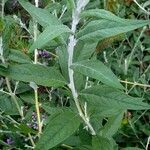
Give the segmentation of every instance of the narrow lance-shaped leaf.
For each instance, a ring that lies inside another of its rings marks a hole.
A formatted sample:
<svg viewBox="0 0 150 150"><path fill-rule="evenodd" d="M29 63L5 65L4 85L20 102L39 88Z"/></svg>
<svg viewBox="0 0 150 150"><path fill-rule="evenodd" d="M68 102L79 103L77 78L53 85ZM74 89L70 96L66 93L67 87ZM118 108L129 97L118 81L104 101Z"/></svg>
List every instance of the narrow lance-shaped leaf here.
<svg viewBox="0 0 150 150"><path fill-rule="evenodd" d="M15 104L10 96L2 93L0 93L0 110L4 112L5 114L12 115L19 115L18 111ZM18 103L20 107L23 106L22 102L20 101L21 100L16 97L18 101Z"/></svg>
<svg viewBox="0 0 150 150"><path fill-rule="evenodd" d="M35 150L39 150L43 149L44 150L48 150L52 148L62 142L74 133L78 128L80 124L80 119L73 112L69 111L63 111L65 112L58 113L51 116L50 115L49 121L46 127L46 128L40 138L36 146Z"/></svg>
<svg viewBox="0 0 150 150"><path fill-rule="evenodd" d="M108 121L102 129L99 134L100 135L104 137L111 138L118 130L121 124L123 118L124 112L125 111L123 111L119 112L117 115L111 116L113 117L108 118Z"/></svg>
<svg viewBox="0 0 150 150"><path fill-rule="evenodd" d="M20 63L31 63L32 62L30 58L25 54L22 52L18 50L11 49L8 57L9 59L9 60Z"/></svg>
<svg viewBox="0 0 150 150"><path fill-rule="evenodd" d="M106 10L102 9L89 9L91 10L86 10L82 12L80 16L82 17L80 18L91 18L100 19L104 19L113 21L122 22L125 20L121 18L120 18L112 13Z"/></svg>
<svg viewBox="0 0 150 150"><path fill-rule="evenodd" d="M94 106L95 104L95 109L104 108L102 109L107 108L108 110L112 108L115 109L120 109L124 110L128 109L135 110L139 110L150 109L150 105L149 105L146 103L142 102L143 98L140 98L132 97L120 91L110 87L97 85L97 86L92 87L88 89L82 91L82 93L80 93L81 97L84 97L85 99L89 104Z"/></svg>
<svg viewBox="0 0 150 150"><path fill-rule="evenodd" d="M72 68L76 71L89 77L99 80L103 83L109 86L120 89L123 89L123 87L119 82L117 78L110 69L106 67L103 63L97 60L93 61L85 60L86 61L82 61L74 63L73 62Z"/></svg>
<svg viewBox="0 0 150 150"><path fill-rule="evenodd" d="M32 18L36 19L39 24L44 27L48 26L49 25L56 25L61 24L59 20L53 15L51 14L45 9L38 8L33 5L30 3L24 0L18 0L19 2L23 7L27 12L28 10L28 12L32 17Z"/></svg>
<svg viewBox="0 0 150 150"><path fill-rule="evenodd" d="M110 37L120 34L128 32L136 29L147 25L150 24L150 21L148 20L125 20L121 22L107 20L105 19L100 19L102 20L98 20L92 21L89 23L81 30L79 32L77 35L78 39L85 41L90 41L92 40L99 41L104 39Z"/></svg>
<svg viewBox="0 0 150 150"><path fill-rule="evenodd" d="M92 94L84 94L80 93L79 97L80 101L84 104L86 102L88 107L89 113L93 115L99 114L99 116L104 117L111 117L118 114L121 111L125 111L126 109L122 107L120 109L120 105L116 104L118 103L111 100L113 99L107 99L104 97L100 97L96 95Z"/></svg>
<svg viewBox="0 0 150 150"><path fill-rule="evenodd" d="M63 25L51 25L47 27L46 27L44 31L39 35L37 39L30 48L29 51L30 52L31 52L35 49L37 48L41 48L47 44L49 42L55 38L59 36L63 33L70 32L70 30L67 26Z"/></svg>
<svg viewBox="0 0 150 150"><path fill-rule="evenodd" d="M66 80L68 81L69 77L68 72L68 61L67 63L68 58L68 54L66 46L62 46L58 47L56 52L59 58L59 63L61 70L62 73Z"/></svg>
<svg viewBox="0 0 150 150"><path fill-rule="evenodd" d="M48 86L52 86L56 87L65 85L66 83L63 77L59 72L59 71L52 67L48 67L40 65L30 64L23 64L19 65L9 65L9 67L7 68L1 67L0 70L0 75L5 76L9 78L11 78L19 81L30 82L32 81L39 85Z"/></svg>
<svg viewBox="0 0 150 150"><path fill-rule="evenodd" d="M96 136L98 137L93 137L92 142L92 150L112 150L114 146L113 144L109 139L102 137L98 136L100 137Z"/></svg>

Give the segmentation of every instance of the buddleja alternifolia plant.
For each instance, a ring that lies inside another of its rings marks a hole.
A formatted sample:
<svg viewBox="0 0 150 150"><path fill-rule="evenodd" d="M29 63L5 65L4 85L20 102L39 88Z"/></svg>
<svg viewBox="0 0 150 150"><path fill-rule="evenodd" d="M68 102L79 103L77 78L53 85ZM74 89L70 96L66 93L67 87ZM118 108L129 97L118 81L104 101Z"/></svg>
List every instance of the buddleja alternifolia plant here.
<svg viewBox="0 0 150 150"><path fill-rule="evenodd" d="M0 108L6 117L6 123L7 131L12 130L15 135L16 130L20 137L26 137L25 144L19 145L22 149L31 148L38 150L60 149L93 150L115 150L119 149L113 138L114 135L120 127L124 114L128 109L133 110L146 110L150 108L148 104L143 102L142 98L132 97L124 93L125 88L120 83L117 76L103 62L98 60L95 52L108 38L110 42L115 38L128 32L150 24L150 20L131 20L119 18L110 12L103 9L88 9L89 0L66 0L62 8L58 1L58 3L51 4L44 8L39 8L38 4L38 0L35 0L35 6L26 0L18 0L19 4L30 14L31 18L28 23L28 27L22 22L20 18L14 15L14 21L4 14L4 5L7 0L2 0L2 5L0 25L0 54L1 58L0 73L3 78L1 85L5 88L1 88L0 101ZM9 33L13 26L14 22L26 31L29 35L27 50L27 55L19 50L10 49L8 45ZM51 64L43 64L41 56L50 60ZM6 143L2 142L3 145L9 145L13 143L12 139L8 138ZM45 90L48 96L41 94L41 90ZM128 67L131 61L127 61ZM48 102L43 100L49 98ZM32 116L32 123L29 121ZM58 107L60 102L62 107ZM8 125L8 121L12 122ZM52 58L49 58L50 54ZM46 114L46 119L44 119Z"/></svg>

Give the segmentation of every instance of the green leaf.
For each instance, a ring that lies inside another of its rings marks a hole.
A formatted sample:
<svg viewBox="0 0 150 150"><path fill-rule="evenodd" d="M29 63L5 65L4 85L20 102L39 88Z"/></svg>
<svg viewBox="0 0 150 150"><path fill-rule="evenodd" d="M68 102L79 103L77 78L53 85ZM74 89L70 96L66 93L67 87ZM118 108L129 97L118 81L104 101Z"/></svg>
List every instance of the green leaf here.
<svg viewBox="0 0 150 150"><path fill-rule="evenodd" d="M45 7L45 9L49 12L53 13L55 10L58 14L61 10L61 4L58 2L54 2L56 3L48 3Z"/></svg>
<svg viewBox="0 0 150 150"><path fill-rule="evenodd" d="M28 127L27 125L22 123L18 125L19 124L13 123L14 124L10 123L8 125L7 123L8 131L10 131L16 133L16 132L19 133L29 134L27 133L37 134L38 132L37 131L32 129L33 128Z"/></svg>
<svg viewBox="0 0 150 150"><path fill-rule="evenodd" d="M34 92L33 94L33 92L27 92L23 93L19 95L22 100L27 103L31 104L35 104Z"/></svg>
<svg viewBox="0 0 150 150"><path fill-rule="evenodd" d="M57 113L64 113L62 112L66 111L70 109L67 107L52 107L50 103L48 102L49 103L45 102L47 103L43 103L41 107L45 110L45 112L51 115L53 115Z"/></svg>
<svg viewBox="0 0 150 150"><path fill-rule="evenodd" d="M109 139L102 137L93 137L92 142L92 150L112 150L114 145L113 144Z"/></svg>
<svg viewBox="0 0 150 150"><path fill-rule="evenodd" d="M126 38L126 36L123 32L123 34L118 34L118 35L107 38L104 39L99 42L98 43L96 47L96 52L98 53L102 51L102 50L107 48L111 46L113 43L119 41L117 42L121 41Z"/></svg>
<svg viewBox="0 0 150 150"><path fill-rule="evenodd" d="M79 131L80 145L91 145L92 139L92 135L83 127L86 127L82 124L83 125L80 125Z"/></svg>
<svg viewBox="0 0 150 150"><path fill-rule="evenodd" d="M86 10L82 12L80 16L82 17L80 18L91 18L100 19L104 19L113 21L122 22L125 20L123 19L118 17L112 13L103 9L89 9L91 10Z"/></svg>
<svg viewBox="0 0 150 150"><path fill-rule="evenodd" d="M47 26L43 32L39 35L37 39L30 48L29 51L30 52L31 52L35 49L37 48L41 48L47 44L49 43L47 42L49 42L55 38L59 36L63 33L70 32L70 30L67 26L63 25L49 25L51 26Z"/></svg>
<svg viewBox="0 0 150 150"><path fill-rule="evenodd" d="M108 99L103 97L100 97L96 95L92 94L86 94L80 93L79 99L80 99L82 103L83 101L83 105L86 101L88 109L88 110L91 115L95 115L105 117L110 117L114 115L117 115L119 112L124 110L125 112L125 107L124 109L119 106L116 101L112 101L112 99Z"/></svg>
<svg viewBox="0 0 150 150"><path fill-rule="evenodd" d="M5 67L5 69L1 67L0 70L0 75L20 81L29 82L34 82L39 85L48 86L52 86L56 87L65 85L66 83L64 79L60 73L55 68L51 67L44 66L36 64L24 64L18 65L19 64L15 65L8 65L10 66L6 69Z"/></svg>
<svg viewBox="0 0 150 150"><path fill-rule="evenodd" d="M2 32L3 32L4 28L4 22L2 18L0 18L0 37Z"/></svg>
<svg viewBox="0 0 150 150"><path fill-rule="evenodd" d="M75 3L74 0L66 0L67 2L67 8L69 11L73 11L75 7Z"/></svg>
<svg viewBox="0 0 150 150"><path fill-rule="evenodd" d="M68 54L66 46L61 46L57 48L56 52L59 58L59 63L61 70L62 73L66 80L69 81L68 68L68 61L67 63L68 58Z"/></svg>
<svg viewBox="0 0 150 150"><path fill-rule="evenodd" d="M88 43L84 42L79 40L77 43L76 47L75 45L74 56L74 62L79 61L86 60L90 58L95 50L96 50L96 47L98 42Z"/></svg>
<svg viewBox="0 0 150 150"><path fill-rule="evenodd" d="M89 77L99 80L103 83L109 86L120 89L124 89L122 85L119 82L117 78L110 69L106 67L103 63L97 60L93 61L85 60L86 61L82 61L74 63L73 62L72 68L76 71Z"/></svg>
<svg viewBox="0 0 150 150"><path fill-rule="evenodd" d="M121 149L122 150L145 150L143 149L138 148L134 147L129 147Z"/></svg>
<svg viewBox="0 0 150 150"><path fill-rule="evenodd" d="M28 133L37 134L37 131L36 131L29 127L25 124L20 124L19 126L18 124L17 131L20 131L21 133L28 134Z"/></svg>
<svg viewBox="0 0 150 150"><path fill-rule="evenodd" d="M92 147L88 145L82 145L80 146L73 149L74 150L92 150Z"/></svg>
<svg viewBox="0 0 150 150"><path fill-rule="evenodd" d="M52 148L60 143L66 139L74 133L78 128L80 124L80 120L73 112L69 111L63 111L65 112L61 113L50 116L49 121L46 127L46 128L41 136L41 137L36 145L35 150L42 150L40 149L46 150L50 150L48 149Z"/></svg>
<svg viewBox="0 0 150 150"><path fill-rule="evenodd" d="M74 72L74 82L76 90L80 92L81 90L85 88L86 82L86 77L83 75L77 72Z"/></svg>
<svg viewBox="0 0 150 150"><path fill-rule="evenodd" d="M117 115L120 111L124 111L128 109L135 110L141 110L150 109L150 105L141 101L144 99L141 99L129 96L122 92L113 88L108 87L104 86L100 86L98 85L82 91L80 94L81 99L87 102L89 107L91 108L91 112L95 112L100 114L102 116L112 116L116 114Z"/></svg>
<svg viewBox="0 0 150 150"><path fill-rule="evenodd" d="M125 20L121 22L103 19L101 20L97 20L89 22L82 30L81 29L77 35L78 39L88 42L95 41L99 41L109 37L115 36L119 34L125 33L136 29L147 25L150 24L150 21L148 20Z"/></svg>
<svg viewBox="0 0 150 150"><path fill-rule="evenodd" d="M24 92L28 93L30 91L31 92L32 91L33 93L31 86L28 84L22 82L21 81L18 85L15 93L20 95L21 94L26 93Z"/></svg>
<svg viewBox="0 0 150 150"><path fill-rule="evenodd" d="M0 110L4 112L5 114L12 115L19 115L18 111L14 102L10 96L5 94L0 93ZM18 100L18 104L21 106L19 107L23 106L21 101L19 100L21 99L16 99Z"/></svg>
<svg viewBox="0 0 150 150"><path fill-rule="evenodd" d="M30 58L25 54L22 52L18 50L15 50L11 49L8 57L9 60L20 63L31 63L32 62Z"/></svg>
<svg viewBox="0 0 150 150"><path fill-rule="evenodd" d="M49 25L56 25L61 24L57 18L53 15L51 14L45 9L38 8L33 5L30 3L24 0L18 0L19 2L26 11L28 11L28 12L33 18L37 20L37 21L41 26L45 27Z"/></svg>
<svg viewBox="0 0 150 150"><path fill-rule="evenodd" d="M117 115L111 116L113 117L108 118L108 122L106 124L101 130L99 134L100 135L104 137L111 138L118 130L121 124L123 118L124 112L125 111L123 111L119 112Z"/></svg>
<svg viewBox="0 0 150 150"><path fill-rule="evenodd" d="M10 45L10 38L12 35L14 29L15 23L14 19L9 15L7 16L5 16L4 29L2 33L3 41L3 46L5 49L4 53L5 55L3 56L7 56L8 54L8 47L10 47L9 43Z"/></svg>

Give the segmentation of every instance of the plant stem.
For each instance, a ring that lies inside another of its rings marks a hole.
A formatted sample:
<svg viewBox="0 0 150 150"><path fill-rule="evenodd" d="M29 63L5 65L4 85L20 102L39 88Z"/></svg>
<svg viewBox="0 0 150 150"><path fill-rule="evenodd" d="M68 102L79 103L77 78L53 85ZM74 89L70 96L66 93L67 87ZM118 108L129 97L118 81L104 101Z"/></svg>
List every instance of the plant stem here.
<svg viewBox="0 0 150 150"><path fill-rule="evenodd" d="M74 148L70 146L65 144L60 145L64 148L69 149L67 150L72 149Z"/></svg>
<svg viewBox="0 0 150 150"><path fill-rule="evenodd" d="M135 51L138 45L140 40L143 35L143 34L145 31L147 27L146 26L144 27L143 28L134 46L129 57L127 64L127 71L128 69L130 64Z"/></svg>
<svg viewBox="0 0 150 150"><path fill-rule="evenodd" d="M38 127L38 131L39 137L42 132L42 125L40 115L40 111L38 99L38 88L34 88L35 103L36 111L37 115ZM38 26L37 21L34 20L34 41L38 40L37 39ZM34 51L34 63L37 64L38 60L38 51L36 48ZM35 0L35 6L38 7L38 5L39 1L37 0Z"/></svg>
<svg viewBox="0 0 150 150"><path fill-rule="evenodd" d="M42 125L40 116L40 112L38 98L38 90L36 89L34 90L35 96L35 104L37 116L38 125L39 135L42 133Z"/></svg>
<svg viewBox="0 0 150 150"><path fill-rule="evenodd" d="M121 80L119 81L122 83L131 84L131 85L144 87L150 88L150 85L138 83L136 82L132 82Z"/></svg>
<svg viewBox="0 0 150 150"><path fill-rule="evenodd" d="M35 147L35 144L32 137L30 133L28 133L28 136L33 147Z"/></svg>
<svg viewBox="0 0 150 150"><path fill-rule="evenodd" d="M80 19L79 16L81 12L84 8L88 2L87 0L79 0L77 1L77 5L76 7L73 11L72 18L71 30L73 34L69 36L69 41L67 51L68 49L68 68L69 78L70 82L69 85L68 85L71 90L76 106L80 116L83 120L87 126L90 130L92 135L96 135L96 133L93 128L89 121L89 118L86 117L83 112L78 99L78 94L75 88L74 79L74 71L70 68L73 62L73 58L74 48L76 44L77 41L76 40L74 35L76 31L76 29Z"/></svg>
<svg viewBox="0 0 150 150"><path fill-rule="evenodd" d="M137 5L145 14L150 15L150 11L149 13L146 9L145 11L145 8L140 5L137 1L138 0L133 0Z"/></svg>
<svg viewBox="0 0 150 150"><path fill-rule="evenodd" d="M136 132L135 128L133 126L131 121L129 119L129 124L134 133L136 137L139 141L140 143L143 147L145 150L145 145L143 143L140 139Z"/></svg>
<svg viewBox="0 0 150 150"><path fill-rule="evenodd" d="M138 82L144 75L145 77L145 75L150 69L150 65L149 65L144 72L139 78L137 81ZM133 87L130 88L130 90L128 90L128 95L130 93L135 86L135 84L131 86Z"/></svg>
<svg viewBox="0 0 150 150"><path fill-rule="evenodd" d="M146 146L146 150L150 149L149 148L150 141L150 137L149 135Z"/></svg>
<svg viewBox="0 0 150 150"><path fill-rule="evenodd" d="M4 3L5 5L4 0L2 0L1 5L1 14L2 20L4 17Z"/></svg>
<svg viewBox="0 0 150 150"><path fill-rule="evenodd" d="M23 121L24 118L22 110L21 110L16 98L15 94L13 93L11 87L9 79L6 77L6 84L9 92L12 98L12 99L14 102L20 115Z"/></svg>

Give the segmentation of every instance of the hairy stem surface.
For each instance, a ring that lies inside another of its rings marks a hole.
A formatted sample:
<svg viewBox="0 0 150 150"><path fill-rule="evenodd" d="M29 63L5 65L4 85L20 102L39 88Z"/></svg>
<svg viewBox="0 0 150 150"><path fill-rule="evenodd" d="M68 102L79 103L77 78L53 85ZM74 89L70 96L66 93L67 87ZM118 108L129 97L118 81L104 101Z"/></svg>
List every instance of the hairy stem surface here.
<svg viewBox="0 0 150 150"><path fill-rule="evenodd" d="M93 128L89 121L89 118L85 116L82 110L78 99L78 95L77 91L75 87L74 78L74 71L70 68L73 63L73 58L74 48L76 44L76 39L74 35L76 31L76 29L80 19L79 16L81 12L87 4L89 2L86 0L78 0L77 3L76 7L73 11L72 18L71 30L73 34L72 35L71 34L69 38L68 49L67 47L68 53L68 64L69 80L70 80L69 87L71 90L76 106L80 116L83 120L88 128L91 132L92 135L96 135L96 133Z"/></svg>

